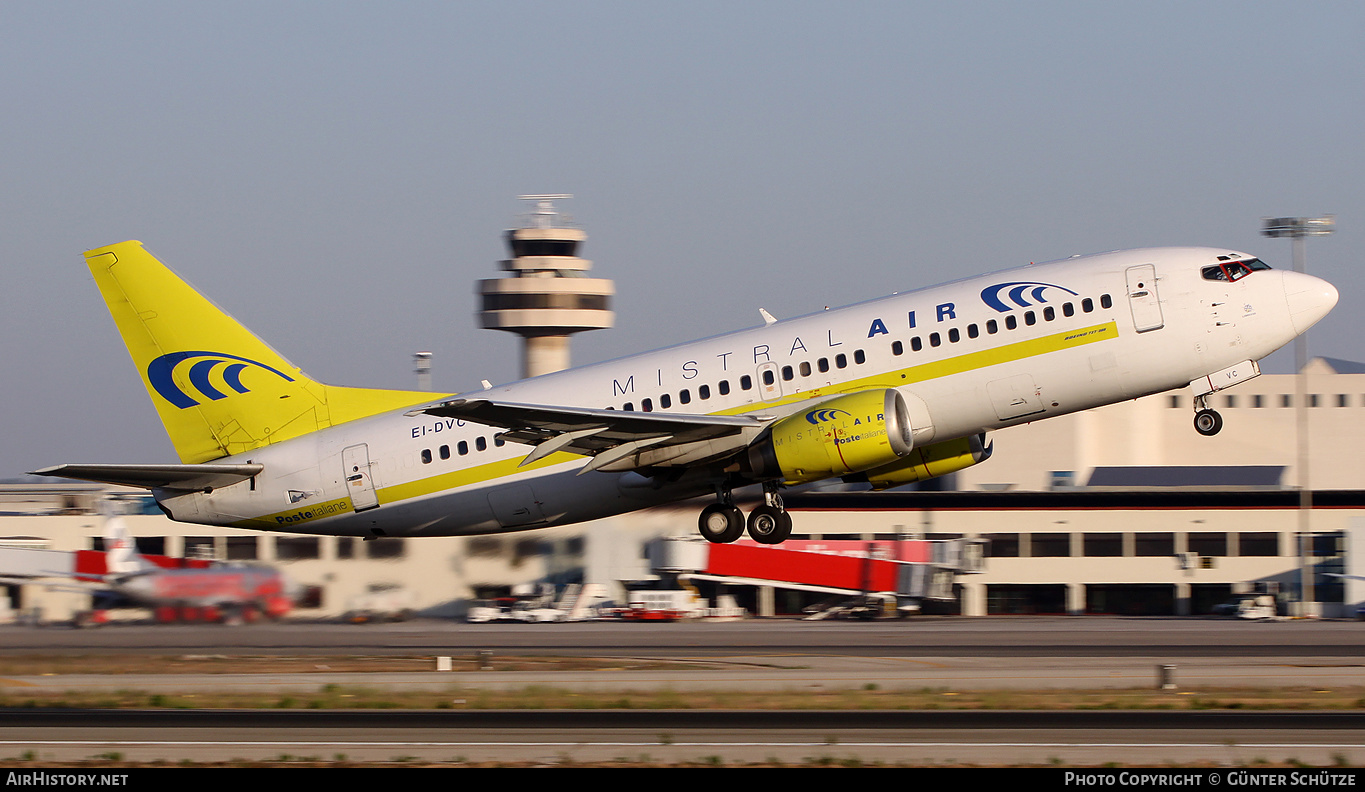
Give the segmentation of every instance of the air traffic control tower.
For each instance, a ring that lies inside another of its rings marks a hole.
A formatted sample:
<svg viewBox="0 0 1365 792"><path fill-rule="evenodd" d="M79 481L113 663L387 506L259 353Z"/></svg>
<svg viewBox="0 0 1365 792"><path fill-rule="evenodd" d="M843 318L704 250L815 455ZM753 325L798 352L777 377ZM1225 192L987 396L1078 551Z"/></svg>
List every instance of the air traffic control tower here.
<svg viewBox="0 0 1365 792"><path fill-rule="evenodd" d="M523 336L522 377L531 377L565 369L570 366L569 337L574 333L613 326L614 316L609 303L615 287L611 280L586 277L592 262L575 255L586 234L574 225L570 217L555 210L553 200L572 198L568 195L522 195L519 199L537 202L535 210L523 216L522 226L505 234L513 258L499 262L502 269L512 274L500 278L480 280L477 287L481 298L480 320L482 328L503 330Z"/></svg>

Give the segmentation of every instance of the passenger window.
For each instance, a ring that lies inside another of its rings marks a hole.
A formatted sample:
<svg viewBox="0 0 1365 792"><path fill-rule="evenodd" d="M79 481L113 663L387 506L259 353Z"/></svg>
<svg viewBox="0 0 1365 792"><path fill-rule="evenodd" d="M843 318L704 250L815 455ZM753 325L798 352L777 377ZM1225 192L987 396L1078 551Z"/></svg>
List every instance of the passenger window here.
<svg viewBox="0 0 1365 792"><path fill-rule="evenodd" d="M1016 329L1018 325L1018 321L1016 315L1010 315L1006 317L1005 324L1007 329L1012 330Z"/></svg>
<svg viewBox="0 0 1365 792"><path fill-rule="evenodd" d="M812 369L810 363L804 360L799 367L800 374L804 377L809 377L812 373Z"/></svg>
<svg viewBox="0 0 1365 792"><path fill-rule="evenodd" d="M1043 313L1043 317L1045 321L1055 321L1055 311L1053 307L1049 306L1044 309Z"/></svg>
<svg viewBox="0 0 1365 792"><path fill-rule="evenodd" d="M784 381L791 381L794 377L794 369L789 365L782 368L782 377Z"/></svg>
<svg viewBox="0 0 1365 792"><path fill-rule="evenodd" d="M960 332L958 328L951 328L948 333L949 341L952 343L956 343L960 341Z"/></svg>
<svg viewBox="0 0 1365 792"><path fill-rule="evenodd" d="M1034 311L1026 311L1024 315L1025 324L1029 326L1035 325L1037 320Z"/></svg>
<svg viewBox="0 0 1365 792"><path fill-rule="evenodd" d="M770 386L775 383L775 376L772 370L764 370L762 373L763 384Z"/></svg>
<svg viewBox="0 0 1365 792"><path fill-rule="evenodd" d="M424 464L430 464L432 461L432 454L430 449L423 449L421 452L421 459Z"/></svg>
<svg viewBox="0 0 1365 792"><path fill-rule="evenodd" d="M897 340L892 343L891 348L893 355L899 356L904 354L904 349L903 345L901 341Z"/></svg>
<svg viewBox="0 0 1365 792"><path fill-rule="evenodd" d="M719 382L718 387L719 392L722 396L730 394L730 386L727 380L723 380Z"/></svg>
<svg viewBox="0 0 1365 792"><path fill-rule="evenodd" d="M1084 298L1082 301L1082 308L1083 312L1088 313L1093 312L1094 309L1093 302L1090 298Z"/></svg>
<svg viewBox="0 0 1365 792"><path fill-rule="evenodd" d="M700 399L707 400L710 398L711 394L709 385L701 385L698 389L698 395Z"/></svg>
<svg viewBox="0 0 1365 792"><path fill-rule="evenodd" d="M689 404L691 400L690 393L688 389L683 389L679 394L679 404Z"/></svg>
<svg viewBox="0 0 1365 792"><path fill-rule="evenodd" d="M931 333L929 336L929 342L931 347L937 347L941 345L941 339L939 333Z"/></svg>
<svg viewBox="0 0 1365 792"><path fill-rule="evenodd" d="M641 407L642 411L647 412L652 412L653 409L652 400L648 398L642 399Z"/></svg>
<svg viewBox="0 0 1365 792"><path fill-rule="evenodd" d="M660 405L660 409L667 409L671 407L672 398L669 394L665 393L659 397Z"/></svg>
<svg viewBox="0 0 1365 792"><path fill-rule="evenodd" d="M835 359L836 367L842 369L847 367L847 357L843 354L838 354Z"/></svg>
<svg viewBox="0 0 1365 792"><path fill-rule="evenodd" d="M752 378L748 375L742 375L740 379L740 385L742 390L750 390L752 387Z"/></svg>
<svg viewBox="0 0 1365 792"><path fill-rule="evenodd" d="M1066 317L1072 317L1075 312L1074 305L1069 302L1063 304L1063 315Z"/></svg>
<svg viewBox="0 0 1365 792"><path fill-rule="evenodd" d="M996 334L998 331L998 325L995 319L991 319L986 322L986 328L988 334Z"/></svg>
<svg viewBox="0 0 1365 792"><path fill-rule="evenodd" d="M967 328L969 338L974 339L979 336L979 330L978 325L974 324L969 324Z"/></svg>
<svg viewBox="0 0 1365 792"><path fill-rule="evenodd" d="M828 372L830 369L830 365L828 359L824 358L820 358L817 363L818 368L819 372L824 373Z"/></svg>
<svg viewBox="0 0 1365 792"><path fill-rule="evenodd" d="M444 460L448 460L451 456L450 449L448 445L442 445L439 449L439 453L440 459Z"/></svg>
<svg viewBox="0 0 1365 792"><path fill-rule="evenodd" d="M854 356L854 360L856 364L864 364L866 360L865 354L863 350L859 349L860 350L855 350Z"/></svg>
<svg viewBox="0 0 1365 792"><path fill-rule="evenodd" d="M1110 294L1103 294L1100 299L1100 304L1102 308L1107 309L1112 308L1112 300Z"/></svg>
<svg viewBox="0 0 1365 792"><path fill-rule="evenodd" d="M476 438L475 445L476 450L481 452L487 450L487 442L485 437L480 436Z"/></svg>
<svg viewBox="0 0 1365 792"><path fill-rule="evenodd" d="M457 445L457 453L462 456L469 454L469 447L467 441L460 441Z"/></svg>
<svg viewBox="0 0 1365 792"><path fill-rule="evenodd" d="M625 411L634 411L634 407L633 403L628 402L623 405L622 409Z"/></svg>
<svg viewBox="0 0 1365 792"><path fill-rule="evenodd" d="M923 347L923 343L920 337L916 336L911 339L911 346L912 350L916 352L921 351Z"/></svg>

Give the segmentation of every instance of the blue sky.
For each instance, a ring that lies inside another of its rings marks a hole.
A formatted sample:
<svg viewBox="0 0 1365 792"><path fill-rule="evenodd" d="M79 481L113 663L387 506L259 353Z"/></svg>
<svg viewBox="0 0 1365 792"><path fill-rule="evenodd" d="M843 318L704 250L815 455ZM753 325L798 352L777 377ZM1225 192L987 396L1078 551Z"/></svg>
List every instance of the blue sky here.
<svg viewBox="0 0 1365 792"><path fill-rule="evenodd" d="M1313 353L1364 360L1365 317L1354 306L1365 285L1354 250L1365 220L1361 132L1365 127L1365 5L1358 3L1187 2L1113 3L511 2L0 3L0 272L5 371L0 478L57 462L171 462L175 458L81 259L81 251L133 237L313 376L340 385L412 387L411 352L433 351L435 387L449 392L516 377L517 339L475 327L473 282L494 275L522 193L573 192L562 205L589 233L583 254L617 284L617 328L578 336L573 358L585 363L760 323L758 306L782 317L1032 261L1127 247L1200 243L1255 252L1276 266L1289 266L1289 243L1258 236L1262 216L1336 213L1338 234L1309 244L1309 269L1339 286L1342 304L1311 336Z"/></svg>

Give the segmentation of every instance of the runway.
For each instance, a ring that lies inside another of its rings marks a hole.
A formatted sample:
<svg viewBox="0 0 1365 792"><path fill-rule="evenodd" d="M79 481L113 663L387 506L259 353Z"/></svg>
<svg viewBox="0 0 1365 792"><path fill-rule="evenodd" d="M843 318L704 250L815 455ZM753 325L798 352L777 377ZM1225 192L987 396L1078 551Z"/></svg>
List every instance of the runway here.
<svg viewBox="0 0 1365 792"><path fill-rule="evenodd" d="M1204 619L1012 618L942 619L866 623L806 623L781 620L702 624L469 625L423 621L392 625L119 626L90 631L0 627L0 655L74 655L145 654L432 656L475 654L679 660L664 669L536 672L518 671L161 675L155 667L134 675L81 674L6 676L0 682L8 696L39 690L138 690L180 694L198 689L304 694L328 686L447 691L453 705L480 689L520 690L537 686L596 691L782 690L794 693L853 689L963 691L1155 688L1159 666L1171 666L1179 687L1365 688L1365 626L1352 622L1250 622ZM422 713L259 711L229 717L218 711L174 713L78 712L64 720L44 711L7 711L0 719L0 757L23 756L27 750L49 760L100 757L207 761L308 756L323 761L526 761L551 764L614 761L1039 764L1045 765L1296 762L1317 765L1365 763L1365 718L1353 711L1328 715L1224 712L803 712L753 713L600 711L493 713L456 709Z"/></svg>

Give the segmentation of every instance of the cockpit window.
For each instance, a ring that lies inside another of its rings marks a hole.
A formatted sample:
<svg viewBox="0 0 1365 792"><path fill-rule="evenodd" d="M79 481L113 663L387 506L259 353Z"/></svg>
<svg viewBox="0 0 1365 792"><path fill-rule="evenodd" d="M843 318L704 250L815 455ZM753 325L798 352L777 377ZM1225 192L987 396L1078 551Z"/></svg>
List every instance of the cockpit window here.
<svg viewBox="0 0 1365 792"><path fill-rule="evenodd" d="M1222 281L1236 281L1250 274L1255 271L1272 269L1258 258L1244 261L1222 261L1216 265L1204 267L1202 271L1202 277L1207 280Z"/></svg>

